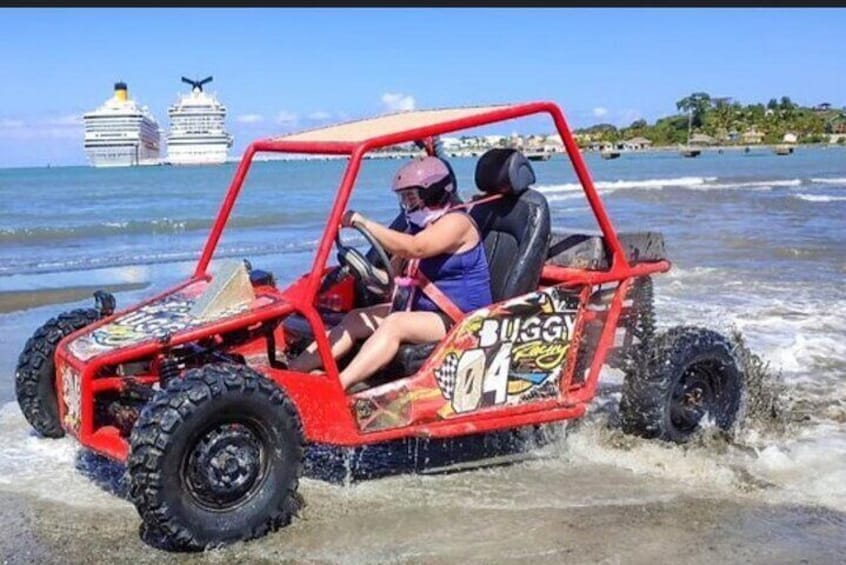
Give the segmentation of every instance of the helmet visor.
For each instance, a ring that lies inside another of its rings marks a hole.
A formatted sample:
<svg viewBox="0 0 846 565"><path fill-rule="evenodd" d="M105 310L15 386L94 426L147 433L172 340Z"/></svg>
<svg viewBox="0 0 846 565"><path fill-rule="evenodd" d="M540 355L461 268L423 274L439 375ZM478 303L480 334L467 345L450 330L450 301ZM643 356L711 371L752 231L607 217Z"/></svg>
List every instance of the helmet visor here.
<svg viewBox="0 0 846 565"><path fill-rule="evenodd" d="M420 194L420 189L423 187L408 187L397 192L399 201L402 208L407 212L412 212L424 206L424 202Z"/></svg>

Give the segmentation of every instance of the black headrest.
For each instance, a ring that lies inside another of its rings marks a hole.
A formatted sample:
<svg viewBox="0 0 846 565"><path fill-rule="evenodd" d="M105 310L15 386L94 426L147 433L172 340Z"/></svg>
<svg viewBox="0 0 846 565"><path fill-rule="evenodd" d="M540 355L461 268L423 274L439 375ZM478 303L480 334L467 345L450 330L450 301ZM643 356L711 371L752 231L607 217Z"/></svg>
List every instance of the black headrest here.
<svg viewBox="0 0 846 565"><path fill-rule="evenodd" d="M536 181L536 177L528 159L518 150L511 148L495 148L487 151L478 161L475 173L475 181L479 190L488 193L509 193L520 194Z"/></svg>

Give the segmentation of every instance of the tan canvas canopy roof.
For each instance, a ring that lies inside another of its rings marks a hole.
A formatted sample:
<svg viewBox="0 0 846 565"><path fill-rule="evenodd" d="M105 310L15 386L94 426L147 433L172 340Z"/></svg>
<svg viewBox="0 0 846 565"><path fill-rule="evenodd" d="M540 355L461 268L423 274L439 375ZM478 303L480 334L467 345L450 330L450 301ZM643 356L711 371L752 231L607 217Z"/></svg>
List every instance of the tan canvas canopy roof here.
<svg viewBox="0 0 846 565"><path fill-rule="evenodd" d="M318 142L357 143L370 139L449 122L473 116L483 115L494 111L518 107L523 105L499 105L407 111L310 130L274 138L269 141L276 142Z"/></svg>

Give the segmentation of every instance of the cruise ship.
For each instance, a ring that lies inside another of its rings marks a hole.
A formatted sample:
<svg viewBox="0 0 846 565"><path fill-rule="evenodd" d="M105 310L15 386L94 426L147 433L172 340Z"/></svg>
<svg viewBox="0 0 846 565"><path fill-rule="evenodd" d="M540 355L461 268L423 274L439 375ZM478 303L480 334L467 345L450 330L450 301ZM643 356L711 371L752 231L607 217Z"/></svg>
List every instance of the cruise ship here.
<svg viewBox="0 0 846 565"><path fill-rule="evenodd" d="M213 80L210 76L202 80L192 80L182 76L182 81L192 86L191 93L180 95L177 102L168 109L170 121L170 130L167 137L167 164L178 165L201 164L218 164L226 162L228 150L233 145L233 138L225 129L226 108L214 96L204 92L203 86Z"/></svg>
<svg viewBox="0 0 846 565"><path fill-rule="evenodd" d="M90 165L97 167L117 167L155 164L159 164L161 131L158 123L146 106L141 106L129 98L126 82L116 82L114 86L113 96L96 109L83 115L84 127L84 147Z"/></svg>

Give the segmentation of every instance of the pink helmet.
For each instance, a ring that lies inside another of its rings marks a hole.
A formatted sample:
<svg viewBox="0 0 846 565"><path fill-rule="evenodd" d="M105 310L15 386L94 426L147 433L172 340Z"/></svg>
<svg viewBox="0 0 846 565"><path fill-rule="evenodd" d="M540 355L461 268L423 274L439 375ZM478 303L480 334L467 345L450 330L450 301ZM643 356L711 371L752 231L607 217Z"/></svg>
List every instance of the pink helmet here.
<svg viewBox="0 0 846 565"><path fill-rule="evenodd" d="M456 182L454 174L446 162L437 157L430 156L416 158L402 166L395 175L392 184L392 189L396 192L413 189L417 189L420 197L426 206L440 206L456 198Z"/></svg>

